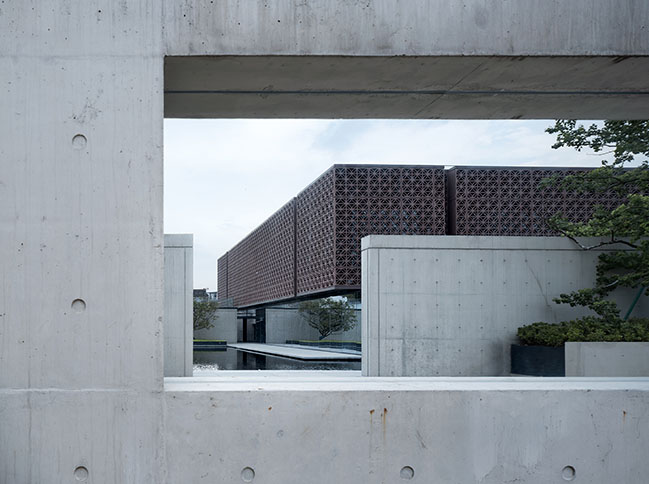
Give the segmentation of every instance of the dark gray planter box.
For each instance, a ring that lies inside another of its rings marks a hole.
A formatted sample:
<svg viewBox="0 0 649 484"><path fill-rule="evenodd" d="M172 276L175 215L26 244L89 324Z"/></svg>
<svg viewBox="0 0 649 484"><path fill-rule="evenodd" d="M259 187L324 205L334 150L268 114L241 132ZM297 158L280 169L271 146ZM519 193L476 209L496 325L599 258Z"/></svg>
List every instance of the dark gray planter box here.
<svg viewBox="0 0 649 484"><path fill-rule="evenodd" d="M511 345L511 373L524 375L549 377L554 376L565 376L565 354L564 347L533 346L517 345Z"/></svg>

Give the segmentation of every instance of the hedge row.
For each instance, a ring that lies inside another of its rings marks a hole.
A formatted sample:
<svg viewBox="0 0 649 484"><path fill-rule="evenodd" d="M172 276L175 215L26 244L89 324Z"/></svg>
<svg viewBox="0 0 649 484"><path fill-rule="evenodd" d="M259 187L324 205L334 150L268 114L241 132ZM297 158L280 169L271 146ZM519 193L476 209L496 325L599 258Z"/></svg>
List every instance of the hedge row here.
<svg viewBox="0 0 649 484"><path fill-rule="evenodd" d="M595 316L588 316L578 319L557 323L549 323L539 322L519 328L517 333L522 345L563 346L565 342L573 342L577 341L588 342L644 342L649 341L649 318L631 318L627 321L608 323Z"/></svg>

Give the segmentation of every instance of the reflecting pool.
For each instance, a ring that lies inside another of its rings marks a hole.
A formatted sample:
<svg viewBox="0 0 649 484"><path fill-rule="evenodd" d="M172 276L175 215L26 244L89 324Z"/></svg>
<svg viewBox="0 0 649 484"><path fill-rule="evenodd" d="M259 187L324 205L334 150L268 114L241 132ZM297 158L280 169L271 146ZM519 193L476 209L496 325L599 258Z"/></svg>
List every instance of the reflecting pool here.
<svg viewBox="0 0 649 484"><path fill-rule="evenodd" d="M221 370L361 370L361 361L305 361L275 356L252 353L232 348L228 348L224 350L212 351L194 351L194 370L206 371Z"/></svg>

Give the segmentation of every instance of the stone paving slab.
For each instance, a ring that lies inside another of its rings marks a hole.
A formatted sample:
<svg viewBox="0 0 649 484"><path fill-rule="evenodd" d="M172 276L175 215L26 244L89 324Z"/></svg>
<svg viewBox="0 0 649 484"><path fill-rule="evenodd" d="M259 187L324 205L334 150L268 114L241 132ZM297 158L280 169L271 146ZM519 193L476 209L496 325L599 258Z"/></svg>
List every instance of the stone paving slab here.
<svg viewBox="0 0 649 484"><path fill-rule="evenodd" d="M229 344L228 347L239 349L245 351L303 360L317 360L322 361L326 360L345 361L357 361L361 359L359 355L333 351L327 351L315 350L310 348L282 345L276 345L256 343L238 343L234 344Z"/></svg>
<svg viewBox="0 0 649 484"><path fill-rule="evenodd" d="M285 344L281 345L276 345L278 346L296 348L300 348L300 349L304 348L309 349L316 351L330 352L337 353L343 353L353 355L360 357L362 353L360 351L349 349L343 348L321 347L317 347L304 345L292 344Z"/></svg>

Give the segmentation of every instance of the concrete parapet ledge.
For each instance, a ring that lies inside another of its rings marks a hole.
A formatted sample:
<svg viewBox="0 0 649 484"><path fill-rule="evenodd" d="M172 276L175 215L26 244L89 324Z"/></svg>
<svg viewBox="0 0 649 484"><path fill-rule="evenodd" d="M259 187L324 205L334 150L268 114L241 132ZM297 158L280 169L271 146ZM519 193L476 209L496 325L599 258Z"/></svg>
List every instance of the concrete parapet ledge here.
<svg viewBox="0 0 649 484"><path fill-rule="evenodd" d="M461 235L427 236L373 235L369 235L361 239L361 250L374 249L427 249L456 250L460 249L469 250L532 250L555 251L574 251L580 248L567 237L499 236L465 236ZM591 251L630 250L628 246L621 244L599 246ZM591 246L607 240L603 238L589 237L579 237L580 242L587 246Z"/></svg>
<svg viewBox="0 0 649 484"><path fill-rule="evenodd" d="M182 378L165 378L165 392L244 391L298 391L353 392L378 391L393 392L447 392L451 391L472 392L497 391L523 392L536 391L613 391L635 391L644 392L649 404L649 377L621 377L617 378L575 377L540 378L536 377L402 377L397 379L389 377L362 377L358 371L223 371L217 376Z"/></svg>
<svg viewBox="0 0 649 484"><path fill-rule="evenodd" d="M323 483L377 482L449 482L499 484L506 482L535 483L562 482L578 478L576 482L642 484L649 470L645 444L649 439L649 379L431 378L363 378L357 375L331 375L300 371L298 377L281 372L229 372L217 378L165 379L166 420L165 439L169 482L200 482L201 476L218 476L219 482L235 482L254 473L256 482Z"/></svg>

